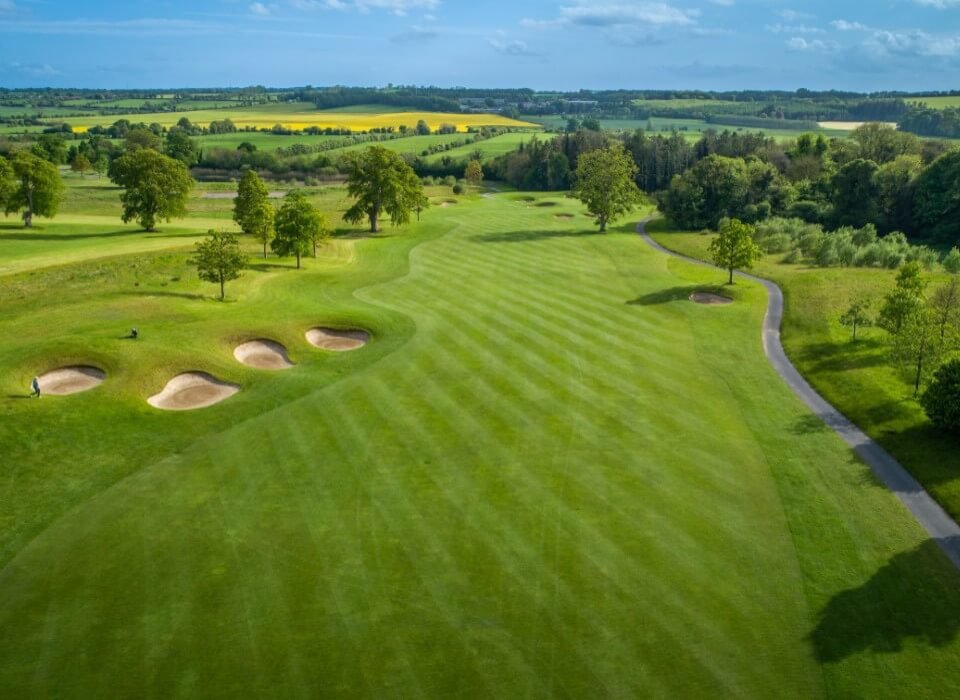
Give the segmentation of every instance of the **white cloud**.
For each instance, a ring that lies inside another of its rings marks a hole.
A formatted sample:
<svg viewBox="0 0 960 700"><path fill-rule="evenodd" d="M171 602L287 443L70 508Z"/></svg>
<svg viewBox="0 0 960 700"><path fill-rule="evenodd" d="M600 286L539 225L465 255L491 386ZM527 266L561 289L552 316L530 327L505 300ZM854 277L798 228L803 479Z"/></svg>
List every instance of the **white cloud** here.
<svg viewBox="0 0 960 700"><path fill-rule="evenodd" d="M695 10L682 10L661 2L644 2L629 4L597 4L580 0L577 5L561 8L560 18L568 23L591 26L602 26L651 25L657 26L693 24L699 12Z"/></svg>
<svg viewBox="0 0 960 700"><path fill-rule="evenodd" d="M933 7L939 9L946 9L953 7L960 6L960 0L915 0L916 3L925 6Z"/></svg>
<svg viewBox="0 0 960 700"><path fill-rule="evenodd" d="M790 25L776 24L774 25L766 25L765 30L772 33L799 34L819 34L824 32L824 30L820 28L803 25Z"/></svg>
<svg viewBox="0 0 960 700"><path fill-rule="evenodd" d="M709 0L710 3L716 5L726 7L730 7L735 4L735 0Z"/></svg>
<svg viewBox="0 0 960 700"><path fill-rule="evenodd" d="M844 20L835 20L830 22L832 27L839 31L870 31L869 27L859 22L851 22Z"/></svg>
<svg viewBox="0 0 960 700"><path fill-rule="evenodd" d="M16 61L8 64L9 70L34 76L55 76L60 74L60 71L48 64L27 64Z"/></svg>
<svg viewBox="0 0 960 700"><path fill-rule="evenodd" d="M812 40L801 37L793 37L787 41L788 48L794 51L821 53L826 53L835 51L840 48L838 43L830 40L812 39Z"/></svg>
<svg viewBox="0 0 960 700"><path fill-rule="evenodd" d="M256 15L265 16L270 15L270 8L263 4L259 2L253 2L249 7L250 12Z"/></svg>
<svg viewBox="0 0 960 700"><path fill-rule="evenodd" d="M292 6L298 9L307 10L317 9L338 10L354 9L361 12L366 13L376 10L385 10L400 16L406 15L408 11L417 9L428 10L436 9L440 4L440 0L290 0Z"/></svg>
<svg viewBox="0 0 960 700"><path fill-rule="evenodd" d="M496 36L488 39L488 44L497 51L504 54L512 56L531 56L536 54L530 50L526 42L518 40L509 40L501 36Z"/></svg>
<svg viewBox="0 0 960 700"><path fill-rule="evenodd" d="M814 17L812 14L791 9L784 9L779 12L780 17L788 21L796 21L804 19L811 19Z"/></svg>
<svg viewBox="0 0 960 700"><path fill-rule="evenodd" d="M885 55L891 55L933 57L955 57L960 55L960 36L936 36L920 30L891 31L879 30L874 32L870 39L865 42L864 46L874 54Z"/></svg>

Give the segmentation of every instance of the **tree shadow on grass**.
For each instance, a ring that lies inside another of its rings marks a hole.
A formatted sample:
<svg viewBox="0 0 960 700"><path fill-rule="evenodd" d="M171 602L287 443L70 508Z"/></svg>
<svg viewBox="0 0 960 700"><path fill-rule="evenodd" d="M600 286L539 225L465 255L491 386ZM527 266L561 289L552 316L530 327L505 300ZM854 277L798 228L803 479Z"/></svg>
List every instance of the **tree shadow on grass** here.
<svg viewBox="0 0 960 700"><path fill-rule="evenodd" d="M790 425L789 429L792 434L799 435L807 435L825 432L831 428L829 427L820 416L813 414L808 414L800 417Z"/></svg>
<svg viewBox="0 0 960 700"><path fill-rule="evenodd" d="M637 305L646 306L663 304L678 301L690 301L690 296L698 292L712 294L722 294L722 290L720 286L700 285L687 285L661 289L640 296L632 300L626 302L627 305Z"/></svg>
<svg viewBox="0 0 960 700"><path fill-rule="evenodd" d="M597 230L522 230L497 234L479 234L468 237L471 241L483 243L514 243L553 239L554 238L584 237L602 235Z"/></svg>
<svg viewBox="0 0 960 700"><path fill-rule="evenodd" d="M137 291L125 291L119 293L129 296L140 296L145 297L149 296L162 297L179 298L193 300L199 300L208 299L214 297L205 295L156 290L139 290Z"/></svg>
<svg viewBox="0 0 960 700"><path fill-rule="evenodd" d="M127 236L141 236L152 239L163 238L195 238L198 233L172 233L154 232L148 233L144 231L127 229L107 232L87 233L52 233L26 229L10 233L0 233L0 241L36 241L61 242L86 239L106 239Z"/></svg>
<svg viewBox="0 0 960 700"><path fill-rule="evenodd" d="M260 262L258 263L249 263L245 266L248 269L261 272L268 272L274 270L296 270L296 263L285 264L266 262Z"/></svg>
<svg viewBox="0 0 960 700"><path fill-rule="evenodd" d="M798 359L802 361L810 360L816 363L812 369L816 371L841 371L863 369L883 366L889 363L886 344L881 339L862 339L854 343L840 344L828 342L815 344L804 347Z"/></svg>
<svg viewBox="0 0 960 700"><path fill-rule="evenodd" d="M942 647L954 641L960 628L960 575L946 560L936 541L927 540L916 548L896 555L861 585L836 594L820 612L818 624L809 637L818 660L826 663L839 661L858 653L897 653L909 641L935 647Z"/></svg>

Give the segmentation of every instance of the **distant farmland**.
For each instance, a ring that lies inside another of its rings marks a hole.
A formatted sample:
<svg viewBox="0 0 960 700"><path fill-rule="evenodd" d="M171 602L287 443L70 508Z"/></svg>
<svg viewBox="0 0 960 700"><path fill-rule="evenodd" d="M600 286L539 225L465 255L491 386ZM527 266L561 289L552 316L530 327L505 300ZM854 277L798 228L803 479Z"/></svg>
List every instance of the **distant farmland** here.
<svg viewBox="0 0 960 700"><path fill-rule="evenodd" d="M511 119L499 115L485 114L466 114L412 111L398 111L394 108L356 109L324 111L315 109L311 103L281 103L233 109L200 110L187 112L169 112L118 114L66 118L75 131L83 133L93 126L107 126L124 117L132 122L157 123L165 127L172 127L185 116L194 124L206 127L211 121L229 119L240 129L269 129L278 124L287 129L300 130L312 127L323 129L348 129L359 132L380 128L414 127L422 119L433 131L446 124L454 125L458 131L465 131L471 127L493 126L519 128L537 128L536 124Z"/></svg>

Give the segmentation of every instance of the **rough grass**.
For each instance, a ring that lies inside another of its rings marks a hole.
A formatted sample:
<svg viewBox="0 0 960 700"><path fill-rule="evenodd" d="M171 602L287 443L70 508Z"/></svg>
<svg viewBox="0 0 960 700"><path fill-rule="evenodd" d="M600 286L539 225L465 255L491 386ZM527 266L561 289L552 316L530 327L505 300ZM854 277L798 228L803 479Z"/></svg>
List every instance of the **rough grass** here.
<svg viewBox="0 0 960 700"><path fill-rule="evenodd" d="M758 337L765 296L755 285L737 285L733 305L713 309L687 302L690 291L714 283L715 274L656 254L632 233L632 225L598 236L571 200L531 195L532 202L501 195L425 212L423 224L373 237L351 232L297 273L289 261L256 261L220 304L192 274L181 251L146 252L59 265L53 260L5 278L0 308L0 589L0 694L4 697L624 697L951 697L960 692L957 629L960 619L960 578L904 510L793 397L764 361ZM211 409L178 415L152 410L143 399L185 368L205 370L244 387L237 396ZM39 369L82 359L107 369L109 379L95 391L71 397L23 400L27 380ZM232 360L232 345L252 337L271 337L286 345L297 367L280 374L259 372ZM374 340L362 351L338 355L310 349L301 333L316 323L367 327ZM53 255L67 244L37 239L34 260ZM132 324L142 330L139 341L119 339ZM558 210L579 214L570 222L557 221Z"/></svg>
<svg viewBox="0 0 960 700"><path fill-rule="evenodd" d="M934 431L913 394L912 377L891 362L886 332L877 328L860 329L857 343L851 342L851 330L840 325L839 318L853 299L865 297L873 301L873 314L877 312L884 296L895 284L895 271L862 268L830 269L778 264L776 255L757 263L756 272L779 283L784 292L786 304L783 334L784 346L792 360L804 375L824 396L901 461L954 518L960 518L960 453L955 439ZM712 236L696 233L672 233L662 224L654 224L655 238L665 246L702 259L708 259L707 247ZM928 273L929 290L945 281L945 275Z"/></svg>

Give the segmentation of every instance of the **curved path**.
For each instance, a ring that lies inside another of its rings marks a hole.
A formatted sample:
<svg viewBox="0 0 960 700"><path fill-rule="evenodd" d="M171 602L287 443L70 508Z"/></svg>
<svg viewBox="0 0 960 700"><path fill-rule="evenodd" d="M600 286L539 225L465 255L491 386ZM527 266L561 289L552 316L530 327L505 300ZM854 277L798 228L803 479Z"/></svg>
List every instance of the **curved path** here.
<svg viewBox="0 0 960 700"><path fill-rule="evenodd" d="M811 387L786 356L780 338L780 329L784 306L782 290L769 280L736 271L737 276L757 282L765 287L768 293L768 303L763 323L762 340L765 354L776 371L787 383L793 391L824 423L835 431L871 469L874 475L894 493L940 546L954 565L960 568L960 527L905 469L889 453L830 404ZM647 219L637 224L637 231L648 244L658 251L702 266L716 267L703 261L671 251L654 241L645 230Z"/></svg>

